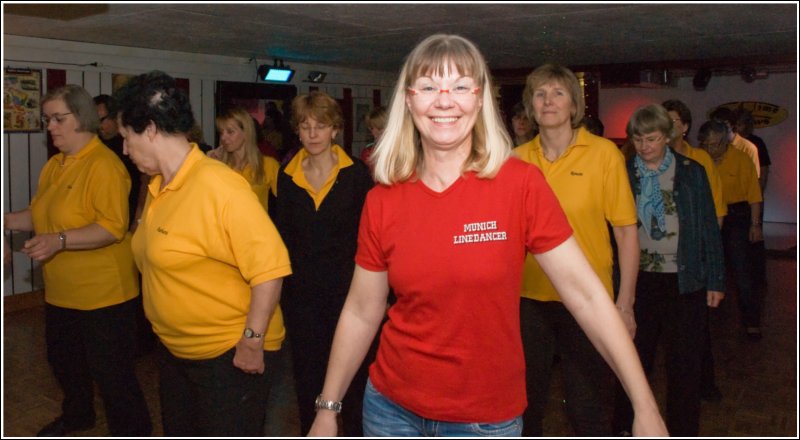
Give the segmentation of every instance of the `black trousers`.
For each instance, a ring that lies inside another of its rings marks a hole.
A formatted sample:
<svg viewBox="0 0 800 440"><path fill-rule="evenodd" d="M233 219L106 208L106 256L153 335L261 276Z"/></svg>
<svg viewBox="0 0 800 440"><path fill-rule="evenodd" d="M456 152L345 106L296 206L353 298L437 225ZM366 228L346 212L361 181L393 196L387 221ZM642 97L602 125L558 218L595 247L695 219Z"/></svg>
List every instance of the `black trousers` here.
<svg viewBox="0 0 800 440"><path fill-rule="evenodd" d="M576 436L611 436L612 386L613 382L611 370L567 309L559 302L545 302L521 298L521 324L526 366L526 386L528 405L523 415L523 436L541 436L544 413L549 397L551 376L555 355L559 355L563 380L567 414Z"/></svg>
<svg viewBox="0 0 800 440"><path fill-rule="evenodd" d="M135 299L121 304L88 311L63 308L47 304L45 308L47 359L64 393L62 405L62 415L67 426L81 426L93 423L95 418L94 405L94 383L96 383L103 402L111 436L149 436L152 430L151 420L141 387L134 370L135 326Z"/></svg>
<svg viewBox="0 0 800 440"><path fill-rule="evenodd" d="M749 233L751 221L751 207L745 202L728 205L728 213L724 221L722 229L722 236L725 254L729 269L727 273L733 275L737 289L737 296L742 322L745 327L760 327L762 291L756 284L757 278L764 278L764 252L759 252L759 245L755 246L749 242ZM760 248L764 248L762 243Z"/></svg>
<svg viewBox="0 0 800 440"><path fill-rule="evenodd" d="M637 325L637 331L634 340L644 371L648 375L652 372L659 343L663 343L666 355L667 391L667 405L666 424L671 436L697 436L699 428L701 372L702 357L707 335L707 293L705 289L683 294L678 293L677 274L645 272L639 271L634 308ZM633 416L631 404L619 383L617 387L614 421L615 431L631 431Z"/></svg>
<svg viewBox="0 0 800 440"><path fill-rule="evenodd" d="M268 396L277 352L264 351L265 372L261 374L248 374L233 365L235 347L214 359L202 360L188 360L175 357L160 343L157 349L159 368L159 392L164 432L164 436L197 437L263 437Z"/></svg>
<svg viewBox="0 0 800 440"><path fill-rule="evenodd" d="M325 298L313 300L305 294L301 300L295 292L285 292L282 301L282 307L291 348L293 369L300 421L301 435L307 435L316 416L314 405L315 399L322 391L334 334L344 300L343 298ZM368 375L368 368L375 357L379 336L377 334L371 347L355 376L343 399L342 420L343 435L347 437L363 437L362 414L363 399Z"/></svg>

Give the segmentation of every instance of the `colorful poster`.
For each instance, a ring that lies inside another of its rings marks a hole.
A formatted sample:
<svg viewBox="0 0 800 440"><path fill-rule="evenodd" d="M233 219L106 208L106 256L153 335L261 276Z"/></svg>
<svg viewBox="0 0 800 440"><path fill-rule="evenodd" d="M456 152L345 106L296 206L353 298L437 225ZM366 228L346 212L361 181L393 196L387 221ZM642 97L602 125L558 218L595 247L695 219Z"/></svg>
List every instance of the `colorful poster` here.
<svg viewBox="0 0 800 440"><path fill-rule="evenodd" d="M29 132L42 130L41 109L42 71L37 70L14 68L6 68L4 74L4 85L3 92L4 96L3 127L5 132Z"/></svg>

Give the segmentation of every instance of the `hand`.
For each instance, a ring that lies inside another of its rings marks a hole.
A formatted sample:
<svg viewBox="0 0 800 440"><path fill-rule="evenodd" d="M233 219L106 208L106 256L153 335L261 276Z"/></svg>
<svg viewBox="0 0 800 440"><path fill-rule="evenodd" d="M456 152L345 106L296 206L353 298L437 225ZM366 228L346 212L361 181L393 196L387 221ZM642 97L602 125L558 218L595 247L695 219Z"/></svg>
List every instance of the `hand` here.
<svg viewBox="0 0 800 440"><path fill-rule="evenodd" d="M754 243L764 240L762 228L761 224L751 224L749 231L749 242Z"/></svg>
<svg viewBox="0 0 800 440"><path fill-rule="evenodd" d="M37 235L25 242L21 251L32 259L39 261L44 261L50 258L57 253L61 251L61 241L58 237L59 233L51 233L45 234Z"/></svg>
<svg viewBox="0 0 800 440"><path fill-rule="evenodd" d="M221 160L222 160L223 148L224 147L220 146L207 152L207 156L214 159Z"/></svg>
<svg viewBox="0 0 800 440"><path fill-rule="evenodd" d="M249 374L262 374L265 370L263 348L263 340L260 338L246 338L242 337L236 345L236 349L233 361L234 366Z"/></svg>
<svg viewBox="0 0 800 440"><path fill-rule="evenodd" d="M616 307L624 324L630 335L632 339L635 337L637 327L634 313L632 307L624 307L618 304Z"/></svg>
<svg viewBox="0 0 800 440"><path fill-rule="evenodd" d="M338 424L336 414L335 412L328 410L318 410L315 419L307 436L312 437L336 437L338 433Z"/></svg>
<svg viewBox="0 0 800 440"><path fill-rule="evenodd" d="M709 290L707 293L707 303L708 307L716 308L724 298L725 295L724 292L714 291Z"/></svg>

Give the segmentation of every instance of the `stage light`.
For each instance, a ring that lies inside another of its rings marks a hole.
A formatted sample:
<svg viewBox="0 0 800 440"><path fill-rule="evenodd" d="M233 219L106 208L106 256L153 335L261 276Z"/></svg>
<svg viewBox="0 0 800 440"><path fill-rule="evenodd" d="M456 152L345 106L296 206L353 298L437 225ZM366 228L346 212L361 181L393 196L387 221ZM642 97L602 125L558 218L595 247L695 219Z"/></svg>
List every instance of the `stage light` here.
<svg viewBox="0 0 800 440"><path fill-rule="evenodd" d="M281 82L285 83L290 82L295 72L294 70L283 65L283 60L275 60L274 66L263 65L259 66L257 71L259 80L264 81Z"/></svg>

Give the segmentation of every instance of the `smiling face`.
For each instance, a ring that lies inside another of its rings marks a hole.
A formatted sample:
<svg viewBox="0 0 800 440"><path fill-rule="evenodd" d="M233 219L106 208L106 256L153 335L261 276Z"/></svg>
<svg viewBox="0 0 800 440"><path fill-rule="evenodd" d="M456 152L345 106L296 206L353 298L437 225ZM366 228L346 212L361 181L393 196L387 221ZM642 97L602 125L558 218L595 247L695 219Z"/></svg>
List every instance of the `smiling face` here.
<svg viewBox="0 0 800 440"><path fill-rule="evenodd" d="M49 119L45 126L52 138L54 146L67 155L71 154L84 146L84 137L79 130L80 123L73 113L72 113L63 99L53 99L46 102L42 105L42 113L43 117Z"/></svg>
<svg viewBox="0 0 800 440"><path fill-rule="evenodd" d="M574 116L576 112L576 108L569 90L566 86L557 81L551 81L541 85L534 90L532 97L532 102L534 117L538 125L543 129L554 128L571 127L573 114Z"/></svg>
<svg viewBox="0 0 800 440"><path fill-rule="evenodd" d="M461 75L454 66L450 65L441 76L435 73L417 78L412 84L406 96L406 103L419 134L423 147L444 150L462 148L471 149L472 132L482 106L482 99L475 78Z"/></svg>

